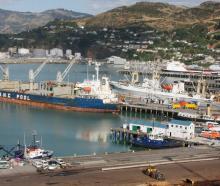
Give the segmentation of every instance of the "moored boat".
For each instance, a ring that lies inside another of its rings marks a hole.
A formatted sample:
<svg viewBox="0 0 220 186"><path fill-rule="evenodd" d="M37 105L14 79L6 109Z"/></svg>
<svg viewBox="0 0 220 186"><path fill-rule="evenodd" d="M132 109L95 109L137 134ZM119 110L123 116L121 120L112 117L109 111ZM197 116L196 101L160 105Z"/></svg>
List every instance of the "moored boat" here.
<svg viewBox="0 0 220 186"><path fill-rule="evenodd" d="M16 81L0 81L0 101L12 103L29 105L39 107L53 108L55 109L75 111L90 112L110 112L110 113L119 111L117 106L118 102L117 96L111 91L109 83L109 79L106 77L102 77L100 81L98 74L99 69L100 68L96 67L97 73L97 78L89 81L88 80L81 83L73 83L53 82L49 81L38 84L33 82L29 84Z"/></svg>
<svg viewBox="0 0 220 186"><path fill-rule="evenodd" d="M219 118L216 118L212 116L199 114L195 113L189 113L183 112L179 112L175 118L184 120L188 120L200 122L216 122L220 123L220 122Z"/></svg>
<svg viewBox="0 0 220 186"><path fill-rule="evenodd" d="M54 152L51 150L46 150L41 147L37 144L40 141L36 141L36 137L37 135L35 130L32 135L33 136L32 143L30 146L26 146L26 144L24 144L24 158L27 159L34 159L51 158L53 156Z"/></svg>
<svg viewBox="0 0 220 186"><path fill-rule="evenodd" d="M177 141L168 139L164 139L163 137L157 136L143 136L135 138L134 138L131 143L133 144L131 145L143 147L146 148L153 149L170 148L178 147L182 146L182 143Z"/></svg>

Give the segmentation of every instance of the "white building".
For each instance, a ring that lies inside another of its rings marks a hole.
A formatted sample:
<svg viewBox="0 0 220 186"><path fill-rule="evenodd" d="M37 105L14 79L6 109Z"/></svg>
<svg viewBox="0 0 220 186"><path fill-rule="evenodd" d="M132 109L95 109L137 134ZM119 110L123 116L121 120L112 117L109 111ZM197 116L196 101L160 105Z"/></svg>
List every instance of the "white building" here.
<svg viewBox="0 0 220 186"><path fill-rule="evenodd" d="M81 53L75 53L74 55L76 59L81 59Z"/></svg>
<svg viewBox="0 0 220 186"><path fill-rule="evenodd" d="M12 55L17 54L17 48L15 47L11 47L9 48L8 49L9 55Z"/></svg>
<svg viewBox="0 0 220 186"><path fill-rule="evenodd" d="M124 123L123 128L126 129L136 132L141 132L153 135L157 135L170 137L182 139L187 140L187 139L191 139L195 137L195 126L192 121L178 120L174 120L174 119L169 122L164 124L162 124L159 122L152 122L141 120L134 120L127 122L130 124L125 124Z"/></svg>
<svg viewBox="0 0 220 186"><path fill-rule="evenodd" d="M107 63L117 65L125 65L126 61L127 63L126 59L121 58L121 57L116 56L112 56L107 59Z"/></svg>
<svg viewBox="0 0 220 186"><path fill-rule="evenodd" d="M72 50L71 49L67 49L66 52L66 56L71 56L72 54Z"/></svg>
<svg viewBox="0 0 220 186"><path fill-rule="evenodd" d="M166 132L167 125L166 124L162 124L158 122L154 121L150 122L152 121L136 120L132 120L128 122L130 123L128 124L124 124L123 127L124 129L128 129L135 132L141 132L150 134L155 135L164 135Z"/></svg>
<svg viewBox="0 0 220 186"><path fill-rule="evenodd" d="M9 52L0 52L0 59L4 59L9 58Z"/></svg>
<svg viewBox="0 0 220 186"><path fill-rule="evenodd" d="M166 136L170 137L186 139L191 139L195 137L195 126L192 121L180 120L176 120L175 119L171 120L168 124L168 127L166 131Z"/></svg>
<svg viewBox="0 0 220 186"><path fill-rule="evenodd" d="M24 56L30 54L30 50L25 48L19 48L18 50L18 54L22 56Z"/></svg>

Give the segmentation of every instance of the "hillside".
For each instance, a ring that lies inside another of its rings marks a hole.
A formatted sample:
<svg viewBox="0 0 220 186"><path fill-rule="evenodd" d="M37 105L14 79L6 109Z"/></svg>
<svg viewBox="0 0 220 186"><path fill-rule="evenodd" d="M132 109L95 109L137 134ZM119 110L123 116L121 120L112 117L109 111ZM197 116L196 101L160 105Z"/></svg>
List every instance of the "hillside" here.
<svg viewBox="0 0 220 186"><path fill-rule="evenodd" d="M11 11L0 9L0 33L17 33L30 29L36 28L44 25L51 21L58 19L68 20L69 19L81 18L90 16L90 15L67 10L61 9L48 10L40 13L25 12L21 12Z"/></svg>
<svg viewBox="0 0 220 186"><path fill-rule="evenodd" d="M85 20L85 25L89 27L113 27L117 28L122 27L126 27L132 25L138 26L139 25L146 25L162 30L170 30L183 27L188 27L194 24L198 24L212 25L216 23L220 18L220 3L216 2L206 2L196 7L190 8L177 6L168 4L160 3L141 2L131 6L126 6L114 9L105 13L100 14L96 16Z"/></svg>

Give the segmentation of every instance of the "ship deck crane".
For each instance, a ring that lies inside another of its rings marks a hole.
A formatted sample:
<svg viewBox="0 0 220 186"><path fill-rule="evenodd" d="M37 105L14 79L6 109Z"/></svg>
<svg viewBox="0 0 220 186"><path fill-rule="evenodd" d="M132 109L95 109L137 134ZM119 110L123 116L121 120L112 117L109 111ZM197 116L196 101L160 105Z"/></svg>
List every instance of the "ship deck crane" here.
<svg viewBox="0 0 220 186"><path fill-rule="evenodd" d="M8 81L9 79L9 69L7 65L4 66L4 68L1 64L0 66L0 69L3 73L3 79L4 81Z"/></svg>
<svg viewBox="0 0 220 186"><path fill-rule="evenodd" d="M30 87L30 91L32 91L33 90L35 78L37 77L44 67L49 61L52 61L50 60L45 60L35 71L32 69L29 70L29 77Z"/></svg>
<svg viewBox="0 0 220 186"><path fill-rule="evenodd" d="M62 74L60 71L58 71L56 80L59 86L61 83L62 83L69 72L73 65L76 61L76 58L74 58L67 67Z"/></svg>

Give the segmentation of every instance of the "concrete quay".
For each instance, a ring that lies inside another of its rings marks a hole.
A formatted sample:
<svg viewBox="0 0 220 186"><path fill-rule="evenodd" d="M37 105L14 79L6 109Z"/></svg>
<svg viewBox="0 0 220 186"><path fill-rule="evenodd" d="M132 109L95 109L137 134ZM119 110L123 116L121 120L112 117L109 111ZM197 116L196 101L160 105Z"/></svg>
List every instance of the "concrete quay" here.
<svg viewBox="0 0 220 186"><path fill-rule="evenodd" d="M110 167L118 167L127 165L131 166L132 165L136 165L138 166L155 163L159 164L163 162L163 164L175 161L180 161L195 160L193 161L209 158L215 158L220 159L220 147L197 146L190 147L184 147L167 149L159 150L152 150L142 151L132 152L134 151L123 153L119 153L96 155L68 157L61 157L72 166L76 167L91 168L98 167L102 169Z"/></svg>
<svg viewBox="0 0 220 186"><path fill-rule="evenodd" d="M175 184L182 185L184 179L188 178L205 183L211 182L220 183L216 181L220 179L219 169L220 163L220 148L212 148L205 146L196 146L198 147L182 148L170 149L146 151L133 152L106 154L82 156L64 157L62 158L71 165L66 169L62 169L55 171L51 171L43 173L31 172L25 171L22 173L7 175L1 173L3 170L0 171L1 186L10 186L14 185L19 186L29 186L31 181L31 186L39 186L56 185L60 186L75 185L97 185L104 186L117 185L130 186L151 185L149 184L158 185L162 185L166 186ZM161 172L165 175L166 181L161 183L156 181L142 173L142 172L147 165L155 165L158 169Z"/></svg>

